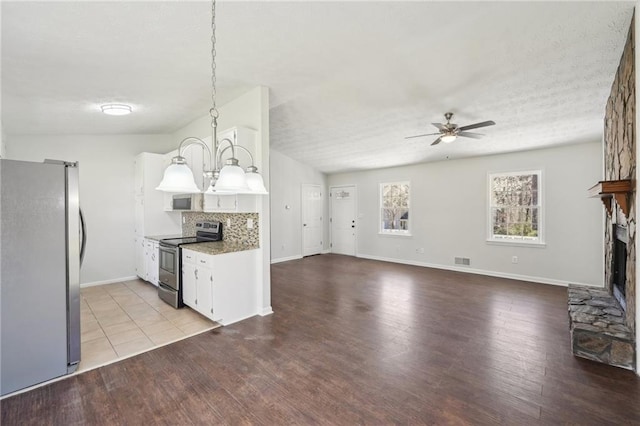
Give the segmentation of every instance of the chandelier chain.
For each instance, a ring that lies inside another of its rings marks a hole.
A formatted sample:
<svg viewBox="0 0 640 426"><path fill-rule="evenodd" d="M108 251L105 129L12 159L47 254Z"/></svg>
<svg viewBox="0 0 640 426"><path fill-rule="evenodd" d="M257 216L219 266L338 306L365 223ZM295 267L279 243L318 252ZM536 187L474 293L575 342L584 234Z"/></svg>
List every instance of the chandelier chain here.
<svg viewBox="0 0 640 426"><path fill-rule="evenodd" d="M210 109L210 113L212 120L212 127L216 127L216 120L219 114L216 104L216 26L215 22L216 12L215 10L216 6L216 1L212 0L211 19L211 55L212 59L211 66L211 84L212 90L211 94L212 104L212 108Z"/></svg>

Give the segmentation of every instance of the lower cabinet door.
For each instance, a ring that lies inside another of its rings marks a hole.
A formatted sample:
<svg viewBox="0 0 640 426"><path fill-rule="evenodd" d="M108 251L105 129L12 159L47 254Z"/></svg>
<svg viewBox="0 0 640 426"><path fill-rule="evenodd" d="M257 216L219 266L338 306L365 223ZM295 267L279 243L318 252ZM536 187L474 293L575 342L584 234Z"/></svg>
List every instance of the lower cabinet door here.
<svg viewBox="0 0 640 426"><path fill-rule="evenodd" d="M157 286L159 285L158 281L159 277L159 247L158 243L154 242L152 246L150 257L151 258L150 265L151 270L148 272L149 280L153 285Z"/></svg>
<svg viewBox="0 0 640 426"><path fill-rule="evenodd" d="M146 279L146 268L145 245L145 239L141 237L137 237L139 238L135 238L135 259L136 275L142 279Z"/></svg>
<svg viewBox="0 0 640 426"><path fill-rule="evenodd" d="M213 279L211 269L200 267L197 269L199 270L197 283L198 305L198 312L213 320L214 316L212 301L212 289Z"/></svg>
<svg viewBox="0 0 640 426"><path fill-rule="evenodd" d="M194 309L198 310L197 299L197 278L198 272L195 265L191 264L183 263L182 274L182 282L181 282L183 294L183 302L188 306Z"/></svg>

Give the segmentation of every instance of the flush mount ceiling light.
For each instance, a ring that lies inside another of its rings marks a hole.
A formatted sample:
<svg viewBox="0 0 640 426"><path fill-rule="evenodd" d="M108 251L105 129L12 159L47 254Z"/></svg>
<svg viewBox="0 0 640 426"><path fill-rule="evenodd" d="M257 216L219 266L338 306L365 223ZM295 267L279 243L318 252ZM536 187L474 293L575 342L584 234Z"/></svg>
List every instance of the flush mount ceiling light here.
<svg viewBox="0 0 640 426"><path fill-rule="evenodd" d="M216 105L216 71L215 0L213 0L211 11L211 81L212 89L211 93L212 107L209 112L211 117L212 138L213 150L201 139L194 137L188 137L182 140L178 149L178 155L172 159L172 163L165 171L162 181L156 189L165 192L190 193L200 192L193 177L193 173L186 163L183 154L185 149L194 145L200 145L202 149L209 153L211 170L203 172L205 176L210 179L210 184L205 194L267 194L262 178L258 173L253 161L253 157L247 149L237 144L237 135L234 131L233 141L227 138L217 141L217 119L219 115ZM236 158L236 149L242 149L250 155L251 165L244 171ZM222 156L230 148L231 156L222 166ZM223 144L229 144L223 149Z"/></svg>
<svg viewBox="0 0 640 426"><path fill-rule="evenodd" d="M132 110L131 106L123 104L106 104L100 106L103 113L110 115L119 116L131 114Z"/></svg>

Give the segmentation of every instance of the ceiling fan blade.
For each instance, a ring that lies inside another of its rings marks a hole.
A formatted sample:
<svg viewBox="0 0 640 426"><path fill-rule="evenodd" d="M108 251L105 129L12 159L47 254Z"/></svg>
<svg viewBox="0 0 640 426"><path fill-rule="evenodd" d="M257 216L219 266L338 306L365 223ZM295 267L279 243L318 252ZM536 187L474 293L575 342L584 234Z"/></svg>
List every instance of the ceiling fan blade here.
<svg viewBox="0 0 640 426"><path fill-rule="evenodd" d="M431 142L431 146L439 144L441 142L441 138L440 137L437 139L432 143Z"/></svg>
<svg viewBox="0 0 640 426"><path fill-rule="evenodd" d="M446 131L447 129L444 124L438 123L430 123L437 128L442 131Z"/></svg>
<svg viewBox="0 0 640 426"><path fill-rule="evenodd" d="M436 135L440 135L440 133L431 133L429 134L425 134L417 135L406 137L404 138L407 139L420 137Z"/></svg>
<svg viewBox="0 0 640 426"><path fill-rule="evenodd" d="M493 121L484 121L486 122L482 122L464 126L458 127L457 131L464 131L473 129L483 127L494 125L497 124Z"/></svg>
<svg viewBox="0 0 640 426"><path fill-rule="evenodd" d="M459 132L458 131L457 136L468 137L468 138L481 139L484 135L482 134L466 132Z"/></svg>

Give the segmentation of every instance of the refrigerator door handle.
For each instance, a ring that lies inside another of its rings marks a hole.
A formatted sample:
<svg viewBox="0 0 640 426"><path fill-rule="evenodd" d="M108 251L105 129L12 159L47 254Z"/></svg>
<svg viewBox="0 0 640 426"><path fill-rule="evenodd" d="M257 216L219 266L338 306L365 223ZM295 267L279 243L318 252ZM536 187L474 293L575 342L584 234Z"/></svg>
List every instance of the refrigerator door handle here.
<svg viewBox="0 0 640 426"><path fill-rule="evenodd" d="M80 261L80 266L82 266L83 261L85 253L86 244L87 238L87 234L84 216L82 210L83 209L79 209L79 214L81 229L80 228L81 236Z"/></svg>

